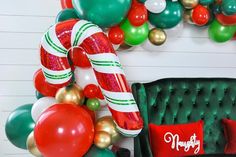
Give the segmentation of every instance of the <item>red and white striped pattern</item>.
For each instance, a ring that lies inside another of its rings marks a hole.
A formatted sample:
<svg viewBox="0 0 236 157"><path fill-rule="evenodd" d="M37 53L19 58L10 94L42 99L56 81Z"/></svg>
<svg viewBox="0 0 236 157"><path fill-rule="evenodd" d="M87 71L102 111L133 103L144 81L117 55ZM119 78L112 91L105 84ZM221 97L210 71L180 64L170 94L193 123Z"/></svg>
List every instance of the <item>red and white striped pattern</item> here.
<svg viewBox="0 0 236 157"><path fill-rule="evenodd" d="M127 81L122 67L112 45L106 36L99 27L87 21L83 20L78 21L74 20L69 20L52 26L45 34L42 40L40 49L41 53L41 63L44 74L48 82L55 85L65 85L70 83L72 75L71 68L67 57L70 49L74 47L80 47L85 50L90 60L96 76L99 85L107 102L118 129L121 133L127 136L136 136L141 130L143 126L143 122Z"/></svg>

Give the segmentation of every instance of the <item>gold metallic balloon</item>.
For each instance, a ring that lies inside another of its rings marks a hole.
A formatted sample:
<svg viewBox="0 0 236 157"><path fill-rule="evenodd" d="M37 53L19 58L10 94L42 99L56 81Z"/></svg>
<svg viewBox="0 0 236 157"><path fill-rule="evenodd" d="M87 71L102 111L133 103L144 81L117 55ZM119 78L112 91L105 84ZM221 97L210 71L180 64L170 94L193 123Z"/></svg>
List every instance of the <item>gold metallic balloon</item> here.
<svg viewBox="0 0 236 157"><path fill-rule="evenodd" d="M27 143L26 143L28 151L33 155L37 157L43 157L37 147L35 141L34 136L34 132L31 132L28 137L27 139Z"/></svg>
<svg viewBox="0 0 236 157"><path fill-rule="evenodd" d="M111 141L112 141L110 134L106 132L102 131L99 131L95 133L94 140L94 144L98 147L102 149L104 148L108 148L112 143Z"/></svg>
<svg viewBox="0 0 236 157"><path fill-rule="evenodd" d="M194 24L194 22L192 20L192 11L194 10L185 10L184 13L183 17L185 22L187 22L189 24Z"/></svg>
<svg viewBox="0 0 236 157"><path fill-rule="evenodd" d="M149 33L149 36L148 37L150 42L155 45L161 45L165 42L167 37L165 32L161 29L157 28L153 28Z"/></svg>
<svg viewBox="0 0 236 157"><path fill-rule="evenodd" d="M113 118L110 116L107 116L103 117L99 119L98 120L95 125L95 132L98 132L103 131L108 133L111 137L112 142L113 144L117 142L120 138L121 140L122 135L118 132L116 128L116 124L114 122Z"/></svg>
<svg viewBox="0 0 236 157"><path fill-rule="evenodd" d="M55 97L58 103L67 103L71 104L82 105L84 102L84 95L82 90L78 85L74 84L70 85L66 87L64 87L58 90L57 94L56 92L56 97Z"/></svg>
<svg viewBox="0 0 236 157"><path fill-rule="evenodd" d="M199 0L181 0L182 5L187 9L191 9L197 6L199 2Z"/></svg>

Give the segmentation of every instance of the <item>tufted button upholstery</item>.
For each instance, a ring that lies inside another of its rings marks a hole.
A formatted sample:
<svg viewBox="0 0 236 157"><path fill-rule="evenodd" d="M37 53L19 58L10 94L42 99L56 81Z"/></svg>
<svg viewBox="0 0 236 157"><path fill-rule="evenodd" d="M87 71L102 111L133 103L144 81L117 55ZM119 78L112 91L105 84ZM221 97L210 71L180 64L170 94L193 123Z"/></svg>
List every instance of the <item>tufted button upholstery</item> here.
<svg viewBox="0 0 236 157"><path fill-rule="evenodd" d="M236 79L216 78L169 78L155 81L151 83L141 84L137 83L132 85L133 92L141 113L144 119L144 124L145 126L141 134L135 138L135 156L150 156L150 149L148 140L148 123L163 124L173 124L197 121L201 119L205 121L204 128L204 147L206 153L223 153L225 142L221 121L222 118L227 118L236 119ZM142 149L139 152L136 148Z"/></svg>

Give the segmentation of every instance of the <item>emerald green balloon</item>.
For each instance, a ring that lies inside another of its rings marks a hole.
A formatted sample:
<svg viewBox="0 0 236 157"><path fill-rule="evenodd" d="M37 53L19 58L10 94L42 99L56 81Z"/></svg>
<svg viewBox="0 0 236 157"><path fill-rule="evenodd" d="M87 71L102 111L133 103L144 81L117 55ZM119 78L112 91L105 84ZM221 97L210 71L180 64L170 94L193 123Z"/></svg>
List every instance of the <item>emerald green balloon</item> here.
<svg viewBox="0 0 236 157"><path fill-rule="evenodd" d="M131 4L131 0L73 0L73 5L76 11L79 18L82 19L88 20L104 28L113 26L119 24L126 16L130 8Z"/></svg>
<svg viewBox="0 0 236 157"><path fill-rule="evenodd" d="M213 3L215 1L213 0L199 0L199 3L205 6L205 5L209 5Z"/></svg>
<svg viewBox="0 0 236 157"><path fill-rule="evenodd" d="M178 2L172 2L171 0L167 0L166 2L167 4L165 10L162 12L157 14L149 12L149 19L150 23L158 28L166 29L171 28L175 26L182 20L183 12L183 8L181 4L177 1Z"/></svg>
<svg viewBox="0 0 236 157"><path fill-rule="evenodd" d="M222 0L221 9L223 13L227 15L231 15L236 14L236 0Z"/></svg>
<svg viewBox="0 0 236 157"><path fill-rule="evenodd" d="M235 26L224 26L220 24L217 20L214 20L210 26L208 30L209 37L214 41L219 42L225 42L233 38L235 32L236 32Z"/></svg>
<svg viewBox="0 0 236 157"><path fill-rule="evenodd" d="M108 149L101 149L95 146L92 146L85 156L83 157L115 157L114 153L112 151Z"/></svg>
<svg viewBox="0 0 236 157"><path fill-rule="evenodd" d="M56 18L56 23L64 21L71 19L78 19L78 17L75 10L73 9L65 9L60 12L59 13Z"/></svg>
<svg viewBox="0 0 236 157"><path fill-rule="evenodd" d="M40 92L36 90L35 93L36 98L39 99L43 97L46 97L40 93Z"/></svg>
<svg viewBox="0 0 236 157"><path fill-rule="evenodd" d="M125 43L132 46L141 44L142 43L147 39L149 32L149 28L147 23L145 23L142 25L138 27L132 26L127 18L121 26L121 28L124 32L125 36Z"/></svg>
<svg viewBox="0 0 236 157"><path fill-rule="evenodd" d="M17 108L10 114L7 120L5 127L5 132L9 141L17 147L19 148L26 149L26 143L28 135L33 131L35 124L31 116L31 109L33 104L28 104Z"/></svg>

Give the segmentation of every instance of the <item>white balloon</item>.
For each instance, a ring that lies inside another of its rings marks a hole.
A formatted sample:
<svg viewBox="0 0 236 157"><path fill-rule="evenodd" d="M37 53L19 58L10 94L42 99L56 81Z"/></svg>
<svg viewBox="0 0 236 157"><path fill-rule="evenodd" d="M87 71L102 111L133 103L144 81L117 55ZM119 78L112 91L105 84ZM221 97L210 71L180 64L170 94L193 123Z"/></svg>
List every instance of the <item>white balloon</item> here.
<svg viewBox="0 0 236 157"><path fill-rule="evenodd" d="M166 6L166 0L147 0L145 3L145 5L148 11L149 11L153 13L160 13L165 10Z"/></svg>
<svg viewBox="0 0 236 157"><path fill-rule="evenodd" d="M98 83L95 76L94 72L92 68L84 68L76 67L75 71L74 71L76 83L78 85L79 85L83 90L85 86L89 84L93 84L98 85Z"/></svg>
<svg viewBox="0 0 236 157"><path fill-rule="evenodd" d="M169 39L172 38L176 38L182 33L183 29L184 25L183 27L183 23L182 20L179 24L174 27L169 29L165 29L165 31L168 39L169 37Z"/></svg>
<svg viewBox="0 0 236 157"><path fill-rule="evenodd" d="M107 106L107 101L104 99L98 99L100 103L100 106L103 107Z"/></svg>
<svg viewBox="0 0 236 157"><path fill-rule="evenodd" d="M42 98L41 98L34 103L31 111L31 115L34 121L37 122L41 114L48 108L53 105L57 103L55 98L51 97L44 97Z"/></svg>

